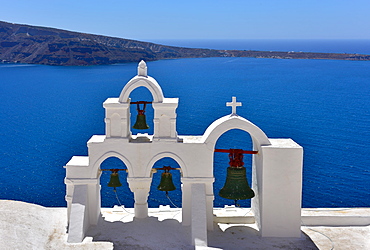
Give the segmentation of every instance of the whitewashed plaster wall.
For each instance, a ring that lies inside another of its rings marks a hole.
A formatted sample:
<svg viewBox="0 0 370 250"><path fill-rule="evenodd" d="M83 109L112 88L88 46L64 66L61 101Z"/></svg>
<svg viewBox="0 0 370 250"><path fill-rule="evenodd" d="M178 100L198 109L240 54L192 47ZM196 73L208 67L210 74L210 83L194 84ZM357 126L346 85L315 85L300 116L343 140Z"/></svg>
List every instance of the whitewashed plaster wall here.
<svg viewBox="0 0 370 250"><path fill-rule="evenodd" d="M159 84L152 78L147 75L147 68L145 62L141 61L138 67L138 75L133 78L126 84L118 98L108 98L103 105L106 111L106 135L94 135L88 142L88 156L75 156L66 164L66 175L65 182L67 187L66 198L68 209L69 234L68 242L81 242L89 225L96 225L100 214L100 164L109 157L117 157L125 164L128 170L128 181L130 189L134 194L135 218L144 218L148 216L148 205L147 200L150 189L152 168L155 162L165 157L169 157L175 160L181 168L182 174L182 225L191 227L193 245L207 245L206 230L213 230L213 181L213 160L214 151L217 140L222 134L232 129L238 129L248 132L251 136L254 149L260 153L253 155L252 170L252 183L256 196L252 201L252 206L260 232L263 237L300 237L300 223L303 148L290 139L268 139L264 132L252 123L236 114L236 107L242 105L234 101L227 105L232 107L232 113L216 120L210 125L202 136L178 136L176 129L176 109L178 105L178 98L165 98ZM130 94L134 89L144 86L153 94L154 122L154 135L142 134L132 135L130 116ZM198 218L205 215L204 221Z"/></svg>

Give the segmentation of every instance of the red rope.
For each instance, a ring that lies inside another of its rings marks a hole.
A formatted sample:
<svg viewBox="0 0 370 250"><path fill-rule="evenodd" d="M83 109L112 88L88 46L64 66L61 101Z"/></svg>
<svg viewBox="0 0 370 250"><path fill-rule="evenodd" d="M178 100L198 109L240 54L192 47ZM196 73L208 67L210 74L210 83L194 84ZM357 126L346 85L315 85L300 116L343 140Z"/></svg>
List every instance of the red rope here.
<svg viewBox="0 0 370 250"><path fill-rule="evenodd" d="M243 167L244 165L243 158L243 154L256 154L259 152L257 151L245 151L241 149L216 149L213 151L218 152L229 153L229 163L230 167L239 168Z"/></svg>
<svg viewBox="0 0 370 250"><path fill-rule="evenodd" d="M230 161L229 162L230 167L235 167L235 168L239 167L243 167L244 166L243 157L243 150L239 149L230 149L229 158Z"/></svg>

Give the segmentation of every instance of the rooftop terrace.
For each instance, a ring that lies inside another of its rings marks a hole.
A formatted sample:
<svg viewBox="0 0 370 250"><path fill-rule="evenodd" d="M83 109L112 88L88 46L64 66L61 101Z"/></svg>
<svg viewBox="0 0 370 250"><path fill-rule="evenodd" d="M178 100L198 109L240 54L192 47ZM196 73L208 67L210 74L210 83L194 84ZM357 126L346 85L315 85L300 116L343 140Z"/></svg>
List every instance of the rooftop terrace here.
<svg viewBox="0 0 370 250"><path fill-rule="evenodd" d="M194 249L189 239L190 229L181 225L181 209L164 206L157 208L149 208L149 217L144 219L134 219L133 208L124 208L117 206L113 208L102 208L102 217L97 226L90 229L83 243L67 243L66 227L67 223L66 208L48 208L33 204L15 201L0 200L0 249L162 249ZM249 208L226 207L228 208L214 208L215 220L215 230L208 232L208 248L197 247L196 249L370 249L370 208L330 208L302 209L302 225L301 230L302 234L300 238L263 238L258 235L258 230L254 222L254 217Z"/></svg>

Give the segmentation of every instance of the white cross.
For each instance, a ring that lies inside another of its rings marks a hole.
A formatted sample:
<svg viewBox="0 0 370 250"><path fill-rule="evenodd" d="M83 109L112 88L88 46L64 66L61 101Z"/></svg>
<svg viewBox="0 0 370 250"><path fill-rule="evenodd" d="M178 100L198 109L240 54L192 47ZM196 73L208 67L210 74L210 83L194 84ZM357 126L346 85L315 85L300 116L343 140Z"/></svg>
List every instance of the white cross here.
<svg viewBox="0 0 370 250"><path fill-rule="evenodd" d="M236 114L236 107L238 106L242 106L242 103L240 102L236 102L236 97L232 97L232 102L228 102L227 101L226 106L231 106L232 108L232 114Z"/></svg>

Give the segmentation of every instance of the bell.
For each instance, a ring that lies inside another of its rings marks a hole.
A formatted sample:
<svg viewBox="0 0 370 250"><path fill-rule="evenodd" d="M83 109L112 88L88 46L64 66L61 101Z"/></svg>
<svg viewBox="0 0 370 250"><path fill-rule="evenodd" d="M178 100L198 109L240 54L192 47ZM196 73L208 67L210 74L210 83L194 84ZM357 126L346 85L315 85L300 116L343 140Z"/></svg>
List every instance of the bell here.
<svg viewBox="0 0 370 250"><path fill-rule="evenodd" d="M137 103L137 109L138 113L136 121L133 127L135 129L141 129L139 130L149 129L149 127L146 122L146 118L145 113L146 103L144 103L144 105L143 109L140 109L139 103Z"/></svg>
<svg viewBox="0 0 370 250"><path fill-rule="evenodd" d="M254 191L249 187L248 181L246 177L246 168L244 167L228 167L227 170L227 177L224 186L219 192L219 196L220 196L227 199L231 199L236 201L239 200L250 199L254 197L255 195Z"/></svg>
<svg viewBox="0 0 370 250"><path fill-rule="evenodd" d="M146 116L143 114L138 114L137 117L136 122L133 127L135 129L139 129L143 130L145 129L149 129L149 127L146 122Z"/></svg>
<svg viewBox="0 0 370 250"><path fill-rule="evenodd" d="M161 178L160 184L158 185L157 189L161 191L166 191L166 192L175 190L176 188L173 183L172 178L172 174L167 171L166 171L162 173Z"/></svg>
<svg viewBox="0 0 370 250"><path fill-rule="evenodd" d="M114 191L116 191L116 187L119 187L123 185L120 182L118 172L113 172L110 177L110 180L108 184L108 187L113 187L114 189Z"/></svg>

